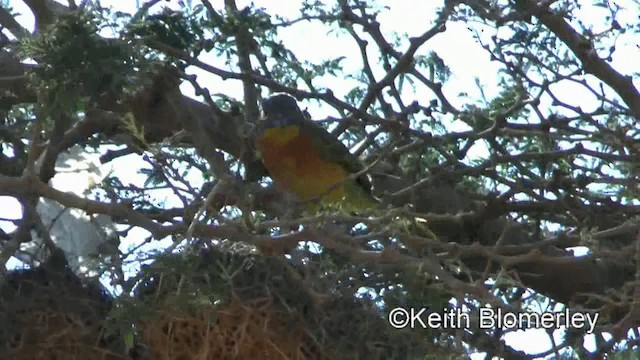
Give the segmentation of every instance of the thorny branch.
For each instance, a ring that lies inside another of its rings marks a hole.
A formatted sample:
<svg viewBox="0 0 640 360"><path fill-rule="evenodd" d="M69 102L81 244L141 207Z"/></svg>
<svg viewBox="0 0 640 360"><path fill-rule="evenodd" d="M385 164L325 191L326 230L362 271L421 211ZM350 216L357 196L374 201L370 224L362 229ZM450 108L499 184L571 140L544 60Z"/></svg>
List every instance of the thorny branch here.
<svg viewBox="0 0 640 360"><path fill-rule="evenodd" d="M45 183L53 176L57 154L72 146L112 132L121 122L123 112L113 104L72 119L57 119L52 136L39 143L41 119L36 119L29 145L16 140L16 127L1 125L0 139L13 147L15 157L4 157L0 171L0 193L26 202L18 228L4 238L0 264L4 264L21 243L29 240L34 211L29 201L41 197L94 214L110 215L115 222L149 230L153 239L193 237L247 242L272 255L289 254L301 242L311 240L361 266L404 267L434 276L462 300L516 309L495 296L501 285L487 285L486 280L509 276L512 288L531 289L572 306L609 307L620 306L607 298L607 289L638 281L638 270L629 263L629 250L637 254L639 214L636 164L640 161L636 120L640 117L640 96L630 77L620 73L596 52L598 38L581 33L547 2L518 0L514 9L483 1L448 1L431 27L399 47L388 40L379 23L364 5L340 0L337 14L302 14L299 19L274 23L276 29L298 26L303 20L332 23L347 31L355 41L362 62L364 90L355 105L328 90L321 92L310 86L288 87L274 77L258 35L248 27L236 27L230 39L236 55L230 67L215 66L190 52L150 38L132 40L160 55L172 57L224 80L236 80L243 85L244 123L257 120L260 89L289 93L299 99L314 99L349 116L337 120L339 133L352 126L373 126L357 153L381 159L372 169L375 189L396 205L415 204L415 212L388 209L362 217L323 214L316 217L284 219L268 203L282 203L282 195L271 189L250 189L232 169L252 162L250 134L238 134L238 115L221 110L195 76L180 72L206 100L206 105L181 95L176 89L161 89L159 99L135 102L136 108L153 107L143 122L148 130L156 125L171 124L152 141L158 143L184 130L191 141L179 145L195 147L208 164L187 160L189 166L214 176L199 190L192 186L174 186L184 175L156 153L148 162L170 169L163 173L165 184L181 199L182 207L167 209L139 201L145 190L121 185L108 194L110 201L91 200L56 190ZM443 84L424 74L425 69L414 59L467 5L481 21L497 28L514 25L533 31L547 30L545 39L557 39L575 58L565 59L560 50L533 41L525 43L497 37L481 44L504 69L499 75L504 93L483 103L455 108ZM0 86L11 95L0 94L1 107L38 102L26 76L33 65L21 64L2 50ZM224 207L249 202L274 217L255 223L227 220L220 214ZM436 237L427 239L405 232L394 232L387 228L401 215L423 217ZM557 91L559 85L568 83L583 88L600 102L600 108L588 112ZM52 22L61 5L48 0L25 1L36 17L36 33ZM428 88L432 97L406 104L397 82L404 76ZM228 0L224 14L207 1L202 2L210 17L222 24L228 16L240 21L250 13ZM622 334L638 320L636 295L628 312L602 327ZM5 10L0 8L0 24L19 38L31 35ZM317 224L362 223L371 233L352 236ZM504 347L499 332L480 341L466 332L458 341L477 342L479 349ZM467 130L453 131L442 125L445 116L454 116ZM427 243L429 254L415 254L405 244ZM571 247L588 246L589 256L575 257ZM471 160L474 148L486 148L486 157ZM602 84L608 85L625 104L618 104ZM380 65L370 57L372 45L377 47ZM40 174L34 162L46 150ZM158 1L150 1L137 15L142 16ZM206 213L215 220L205 224L198 215ZM594 75L600 82L587 81L581 71ZM557 353L566 342L554 346L547 354ZM371 240L382 242L382 249L372 249ZM304 230L269 232L273 229L296 229L302 224ZM613 196L597 190L607 185ZM521 299L524 291L514 293L514 302ZM258 58L260 67L253 68L252 57ZM533 28L533 18L543 26ZM118 191L135 193L126 197Z"/></svg>

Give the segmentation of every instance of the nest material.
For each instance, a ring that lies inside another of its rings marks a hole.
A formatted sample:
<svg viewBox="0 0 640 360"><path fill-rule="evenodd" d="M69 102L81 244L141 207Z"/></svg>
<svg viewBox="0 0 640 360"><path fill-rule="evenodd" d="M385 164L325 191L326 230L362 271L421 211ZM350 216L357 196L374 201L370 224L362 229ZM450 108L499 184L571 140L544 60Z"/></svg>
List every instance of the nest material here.
<svg viewBox="0 0 640 360"><path fill-rule="evenodd" d="M174 254L158 258L152 267L145 269L145 279L136 290L137 302L144 305L146 310L136 323L136 328L144 344L154 359L169 360L204 359L285 359L289 360L344 359L410 359L409 338L395 329L390 329L375 308L355 299L325 295L321 296L308 289L299 273L282 259L243 254L234 254L226 250L208 249L198 254Z"/></svg>
<svg viewBox="0 0 640 360"><path fill-rule="evenodd" d="M0 359L27 360L68 359L84 360L88 359L105 360L128 359L124 351L124 341L118 337L106 335L104 321L111 307L111 299L98 284L84 284L68 267L64 258L54 260L55 254L48 262L37 268L16 270L7 274L0 284Z"/></svg>
<svg viewBox="0 0 640 360"><path fill-rule="evenodd" d="M295 316L285 317L280 314L276 315L271 305L243 304L237 300L224 306L216 307L206 307L197 312L165 311L152 320L140 322L142 340L153 354L153 358L161 360L205 359L210 360L251 359L320 359L329 358L322 355L318 347L305 331L302 321L294 321Z"/></svg>

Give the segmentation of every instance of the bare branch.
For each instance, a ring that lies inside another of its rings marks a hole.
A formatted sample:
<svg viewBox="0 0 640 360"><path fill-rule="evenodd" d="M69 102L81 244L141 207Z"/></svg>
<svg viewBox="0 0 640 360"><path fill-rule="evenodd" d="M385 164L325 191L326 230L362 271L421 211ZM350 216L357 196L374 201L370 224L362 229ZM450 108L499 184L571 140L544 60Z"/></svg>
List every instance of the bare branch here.
<svg viewBox="0 0 640 360"><path fill-rule="evenodd" d="M548 8L544 8L537 5L532 0L517 0L516 2L530 13L535 16L561 40L565 43L582 63L585 71L597 77L614 89L627 105L636 119L640 119L640 94L634 85L631 76L624 76L618 72L606 61L599 57L590 41L573 29L561 15L552 13Z"/></svg>
<svg viewBox="0 0 640 360"><path fill-rule="evenodd" d="M0 25L6 28L18 39L22 39L26 37L30 36L30 32L28 30L18 23L14 16L9 13L4 7L0 7Z"/></svg>

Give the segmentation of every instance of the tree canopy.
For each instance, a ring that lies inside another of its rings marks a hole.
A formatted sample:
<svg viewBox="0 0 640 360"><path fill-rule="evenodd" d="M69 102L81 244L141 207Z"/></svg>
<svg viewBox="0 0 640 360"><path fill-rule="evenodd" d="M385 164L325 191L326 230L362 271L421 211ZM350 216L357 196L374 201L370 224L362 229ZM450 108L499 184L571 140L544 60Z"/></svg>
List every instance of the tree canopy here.
<svg viewBox="0 0 640 360"><path fill-rule="evenodd" d="M428 13L404 13L420 32L399 33L388 15L399 2L347 0L289 2L286 15L269 6L238 1L145 1L131 13L93 1L23 0L35 20L32 28L16 13L17 0L0 6L0 196L19 202L22 212L0 219L0 260L20 259L28 268L4 270L0 283L0 358L26 359L61 356L67 358L205 359L416 359L466 356L476 353L505 358L578 358L637 352L640 285L640 67L626 66L630 57L640 58L640 5L639 1L445 0ZM254 146L261 101L276 92L294 96L304 113L340 140L360 159L381 207L358 214L332 207L313 214L273 184ZM534 325L523 321L509 327L477 321L484 308L511 314L532 313L597 315L594 329L576 324L548 334L551 348L517 349L508 340L508 334ZM464 79L431 44L445 37L452 47L469 45L450 33L463 25L477 48L457 51L468 68L478 67L477 50L489 57L497 72L484 75L492 80ZM423 310L422 320L457 310L472 320L461 326L391 326L396 308ZM85 172L86 185L62 177L68 167ZM335 56L309 57L309 49L336 45ZM102 164L116 164L110 174L96 169ZM96 275L114 292L94 283Z"/></svg>

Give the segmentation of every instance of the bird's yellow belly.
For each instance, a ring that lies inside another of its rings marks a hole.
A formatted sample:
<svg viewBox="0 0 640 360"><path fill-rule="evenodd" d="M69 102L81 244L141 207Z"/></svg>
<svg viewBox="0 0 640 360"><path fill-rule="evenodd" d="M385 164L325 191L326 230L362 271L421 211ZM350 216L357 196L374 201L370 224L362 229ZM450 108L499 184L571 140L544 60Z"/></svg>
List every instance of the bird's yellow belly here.
<svg viewBox="0 0 640 360"><path fill-rule="evenodd" d="M350 175L338 164L323 160L313 146L313 142L310 136L301 135L295 125L290 127L270 129L266 130L260 144L264 163L276 185L288 192L295 194L303 201L319 199L324 203L338 203L342 201L345 195L343 182Z"/></svg>

